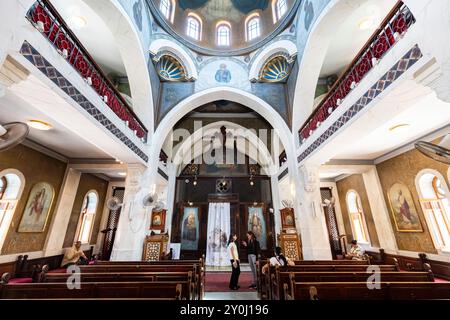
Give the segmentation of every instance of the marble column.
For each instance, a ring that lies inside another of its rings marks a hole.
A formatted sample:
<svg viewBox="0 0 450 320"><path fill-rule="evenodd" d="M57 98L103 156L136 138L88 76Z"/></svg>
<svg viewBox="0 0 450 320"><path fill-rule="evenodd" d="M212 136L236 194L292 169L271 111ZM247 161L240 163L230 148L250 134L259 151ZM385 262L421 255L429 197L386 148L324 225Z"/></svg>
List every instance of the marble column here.
<svg viewBox="0 0 450 320"><path fill-rule="evenodd" d="M380 245L380 248L385 249L386 253L396 254L398 249L392 225L390 220L389 213L384 197L382 188L377 171L376 166L371 166L370 169L362 174L373 218Z"/></svg>
<svg viewBox="0 0 450 320"><path fill-rule="evenodd" d="M176 186L176 176L177 170L176 166L169 162L168 161L167 165L169 180L168 179L167 194L167 207L166 224L166 228L169 232L169 239L171 239L172 227L173 216L175 212L173 211L175 210L174 206Z"/></svg>
<svg viewBox="0 0 450 320"><path fill-rule="evenodd" d="M81 174L81 172L69 167L66 172L63 184L55 210L55 215L52 221L44 248L44 256L49 256L61 254L61 250L62 250L73 206L77 192Z"/></svg>
<svg viewBox="0 0 450 320"><path fill-rule="evenodd" d="M297 230L301 236L303 254L304 260L331 260L332 258L328 232L324 213L321 204L319 167L314 165L302 165L299 169L299 176L296 182L296 211L295 209Z"/></svg>
<svg viewBox="0 0 450 320"><path fill-rule="evenodd" d="M276 175L272 175L271 178L272 201L272 205L274 218L275 228L274 227L275 232L274 239L275 237L275 242L277 241L276 236L276 235L280 233L282 228L280 211L280 207L281 201L280 197L278 176Z"/></svg>
<svg viewBox="0 0 450 320"><path fill-rule="evenodd" d="M140 164L128 164L127 177L125 183L125 189L124 202L118 225L116 236L111 256L111 261L137 261L142 259L143 244L149 225L149 218L151 211L151 207L144 207L142 203L144 197L151 192L151 188L152 182L150 173L148 168Z"/></svg>

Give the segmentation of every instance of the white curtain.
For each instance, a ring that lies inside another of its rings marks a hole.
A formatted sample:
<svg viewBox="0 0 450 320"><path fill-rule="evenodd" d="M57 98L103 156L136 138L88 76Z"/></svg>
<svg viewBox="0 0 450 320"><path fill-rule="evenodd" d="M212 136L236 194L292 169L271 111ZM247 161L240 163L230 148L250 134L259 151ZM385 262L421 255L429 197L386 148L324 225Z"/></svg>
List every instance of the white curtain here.
<svg viewBox="0 0 450 320"><path fill-rule="evenodd" d="M230 233L230 203L210 203L209 206L208 216L207 239L206 264L208 266L229 266L230 263L227 251L227 244Z"/></svg>

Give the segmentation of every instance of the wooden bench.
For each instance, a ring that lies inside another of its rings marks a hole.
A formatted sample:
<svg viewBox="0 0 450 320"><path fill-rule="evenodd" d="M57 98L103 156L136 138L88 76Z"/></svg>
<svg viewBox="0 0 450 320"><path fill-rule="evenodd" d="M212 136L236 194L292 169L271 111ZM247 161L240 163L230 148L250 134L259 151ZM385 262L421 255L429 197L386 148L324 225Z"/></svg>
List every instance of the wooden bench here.
<svg viewBox="0 0 450 320"><path fill-rule="evenodd" d="M200 266L197 264L192 264L184 265L180 264L172 265L149 265L145 264L129 265L119 264L121 265L96 265L80 266L80 273L112 273L135 272L187 272L192 271L193 276L193 280L195 284L195 294L198 300L203 299L204 293L204 276Z"/></svg>
<svg viewBox="0 0 450 320"><path fill-rule="evenodd" d="M80 289L76 289L70 290L66 283L41 283L21 284L11 285L13 284L0 285L0 299L86 299L109 298L136 298L159 299L172 299L177 300L189 298L189 292L184 291L183 288L187 288L189 284L181 282L156 281L154 282L104 282L82 283Z"/></svg>
<svg viewBox="0 0 450 320"><path fill-rule="evenodd" d="M379 277L380 282L434 282L433 274L429 272L407 272L403 271L393 272L379 272L375 273L369 272L282 272L278 268L272 276L271 287L271 292L270 296L272 300L278 300L283 299L284 284L288 284L293 281L296 282L328 282L332 283L349 282L366 282L373 278L375 275Z"/></svg>
<svg viewBox="0 0 450 320"><path fill-rule="evenodd" d="M355 264L351 265L335 264L325 265L327 264L322 265L318 264L314 265L299 265L283 267L278 267L281 271L288 272L361 272L365 273L370 265ZM272 299L271 294L272 283L273 276L277 267L270 266L267 270L266 274L261 277L261 299ZM400 270L398 265L377 265L380 269L381 272L396 272Z"/></svg>
<svg viewBox="0 0 450 320"><path fill-rule="evenodd" d="M284 297L288 300L405 300L428 299L450 299L450 283L424 282L379 282L380 289L369 289L366 282L341 282L337 283L321 282L293 282L289 285L284 283Z"/></svg>

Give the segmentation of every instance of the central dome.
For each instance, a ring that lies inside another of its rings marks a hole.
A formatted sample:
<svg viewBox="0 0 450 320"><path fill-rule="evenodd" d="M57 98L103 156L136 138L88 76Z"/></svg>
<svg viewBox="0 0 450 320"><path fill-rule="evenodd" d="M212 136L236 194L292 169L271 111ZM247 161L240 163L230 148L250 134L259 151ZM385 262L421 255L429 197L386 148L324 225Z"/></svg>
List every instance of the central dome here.
<svg viewBox="0 0 450 320"><path fill-rule="evenodd" d="M248 54L262 46L284 30L288 25L302 0L147 0L151 10L159 24L170 34L185 45L197 52L208 55L219 55L224 56Z"/></svg>

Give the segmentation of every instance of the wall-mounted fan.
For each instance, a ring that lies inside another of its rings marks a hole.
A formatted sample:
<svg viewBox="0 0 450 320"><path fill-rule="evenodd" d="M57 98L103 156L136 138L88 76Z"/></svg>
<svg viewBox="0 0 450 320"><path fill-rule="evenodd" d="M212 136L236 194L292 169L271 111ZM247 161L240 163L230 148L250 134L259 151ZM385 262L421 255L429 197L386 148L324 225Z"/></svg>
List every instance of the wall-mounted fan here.
<svg viewBox="0 0 450 320"><path fill-rule="evenodd" d="M323 204L322 202L322 206L326 207L330 207L334 206L335 202L335 198L333 197L329 198L331 199L324 199Z"/></svg>
<svg viewBox="0 0 450 320"><path fill-rule="evenodd" d="M117 197L113 197L109 199L108 199L106 204L109 210L114 211L115 211L122 207L123 203L121 203L120 199Z"/></svg>
<svg viewBox="0 0 450 320"><path fill-rule="evenodd" d="M0 125L0 152L5 151L19 144L25 140L29 133L29 128L27 124L19 122L9 123L4 125Z"/></svg>
<svg viewBox="0 0 450 320"><path fill-rule="evenodd" d="M289 209L293 208L293 201L288 199L283 200L281 201L282 205L286 208L291 208Z"/></svg>
<svg viewBox="0 0 450 320"><path fill-rule="evenodd" d="M450 134L447 134L438 145L428 142L420 141L415 144L416 149L417 149L426 156L435 160L446 164L450 164Z"/></svg>
<svg viewBox="0 0 450 320"><path fill-rule="evenodd" d="M144 197L142 201L142 205L145 207L155 206L155 203L156 205L158 199L158 195L155 193L150 193Z"/></svg>

